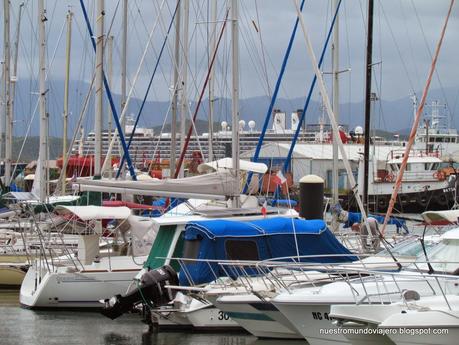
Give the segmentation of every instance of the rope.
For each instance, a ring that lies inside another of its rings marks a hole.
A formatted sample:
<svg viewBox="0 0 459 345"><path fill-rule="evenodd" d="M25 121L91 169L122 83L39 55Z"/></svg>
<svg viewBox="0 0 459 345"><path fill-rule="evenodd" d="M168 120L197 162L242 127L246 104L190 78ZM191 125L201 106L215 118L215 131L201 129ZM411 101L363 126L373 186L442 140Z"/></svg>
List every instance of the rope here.
<svg viewBox="0 0 459 345"><path fill-rule="evenodd" d="M412 146L413 146L418 126L423 113L424 107L431 82L435 69L437 61L443 41L447 26L452 10L455 0L451 0L449 8L441 33L440 38L437 44L435 54L432 62L430 68L426 84L424 88L421 100L410 134L409 139L404 152L403 159L392 194L381 232L384 235L387 223L392 213L398 193L398 189L400 188L403 176Z"/></svg>
<svg viewBox="0 0 459 345"><path fill-rule="evenodd" d="M280 87L285 71L290 54L296 34L299 22L299 18L297 16L290 38L284 57L281 68L269 106L266 114L265 119L257 146L255 150L253 158L253 162L258 162L259 156L264 138L269 122L273 108L277 98ZM252 177L253 173L249 172L246 184L243 193L247 193L248 185L249 187ZM302 1L300 8L300 12L302 11L304 6L305 0Z"/></svg>
<svg viewBox="0 0 459 345"><path fill-rule="evenodd" d="M135 134L136 129L141 115L151 88L154 77L156 73L168 39L177 11L180 5L180 1L177 1L177 4L170 22L165 36L153 71L143 99L135 121L133 129L131 133L127 147L128 151L130 147ZM115 178L119 178L126 158L126 152L122 158Z"/></svg>

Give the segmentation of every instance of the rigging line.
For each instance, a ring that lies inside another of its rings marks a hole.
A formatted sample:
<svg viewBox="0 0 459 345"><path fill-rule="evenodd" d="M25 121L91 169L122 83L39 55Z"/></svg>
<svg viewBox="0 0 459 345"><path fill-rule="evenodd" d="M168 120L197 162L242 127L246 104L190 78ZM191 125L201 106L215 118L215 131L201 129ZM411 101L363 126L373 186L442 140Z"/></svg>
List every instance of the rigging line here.
<svg viewBox="0 0 459 345"><path fill-rule="evenodd" d="M412 65L414 68L416 80L416 85L420 85L421 84L419 68L418 64L418 60L415 55L411 37L410 34L410 30L408 30L408 26L407 24L408 22L406 12L404 5L405 2L401 1L399 1L400 9L400 11L404 19L403 22L405 30L406 37L408 38L409 50L411 54L411 61Z"/></svg>
<svg viewBox="0 0 459 345"><path fill-rule="evenodd" d="M339 136L338 125L335 120L334 114L331 105L330 100L327 93L322 75L318 67L318 65L308 31L305 24L303 15L299 7L298 0L293 0L297 15L300 21L301 27L306 44L307 51L315 74L318 80L318 85L320 89L322 98L326 108L329 119L333 129L333 135L334 139L338 145L339 150L341 154L343 163L345 167L351 186L357 186L347 155L348 156ZM358 196L356 200L362 215L362 218L367 228L369 228L367 217L362 201Z"/></svg>
<svg viewBox="0 0 459 345"><path fill-rule="evenodd" d="M417 10L412 0L411 1L411 3L416 15L417 20L420 27L424 42L426 46L429 55L432 60L432 53L427 41L426 35L421 21ZM435 75L438 82L440 86L440 89L446 105L448 112L449 112L450 120L454 120L452 118L452 113L450 110L448 99L446 96L446 92L445 92L443 84L441 80L437 69L435 69Z"/></svg>
<svg viewBox="0 0 459 345"><path fill-rule="evenodd" d="M268 90L269 96L271 97L272 95L272 91L271 86L269 80L268 68L267 67L265 46L262 33L260 17L259 18L258 2L259 1L255 0L255 4L257 23L258 23L259 35L260 45L263 63L263 67L266 78L266 82Z"/></svg>
<svg viewBox="0 0 459 345"><path fill-rule="evenodd" d="M440 38L437 44L434 57L432 61L420 103L416 115L405 150L403 158L395 184L389 204L389 206L386 214L381 232L384 235L385 230L395 204L398 193L398 189L400 188L403 176L407 163L410 151L413 145L420 120L424 107L431 82L436 66L440 51L446 31L446 30L455 0L451 0L446 18L441 31Z"/></svg>
<svg viewBox="0 0 459 345"><path fill-rule="evenodd" d="M21 145L20 151L19 151L17 160L20 161L25 145L25 144L30 133L31 127L37 111L39 103L39 100L37 99L34 110L30 119L24 139ZM46 70L45 80L48 80L49 72L50 71L52 66L53 66L54 60L56 56L57 50L61 36L62 36L63 31L61 31L58 42L57 42L55 47L53 51L52 57L47 69ZM16 164L13 170L12 175L13 177L16 172L17 168Z"/></svg>
<svg viewBox="0 0 459 345"><path fill-rule="evenodd" d="M270 97L272 96L272 91L269 84L269 79L266 68L266 58L262 55L261 56L259 50L257 47L256 39L260 40L259 34L261 30L255 23L255 34L252 28L255 22L248 17L247 13L248 11L246 7L242 4L241 8L243 9L241 18L243 23L244 19L246 25L241 25L241 36L243 40L246 47L247 53L252 61L254 72L255 70L257 74L265 93ZM262 54L264 53L263 41L261 41L260 46Z"/></svg>
<svg viewBox="0 0 459 345"><path fill-rule="evenodd" d="M410 84L411 92L415 93L415 88L413 83L410 77L410 72L409 74L408 68L402 54L395 35L392 29L392 27L389 21L383 6L382 1L379 0L378 2L380 6L383 17L389 29L390 34L396 49L399 57L402 64L403 69L405 73L405 76Z"/></svg>
<svg viewBox="0 0 459 345"><path fill-rule="evenodd" d="M87 93L79 117L76 128L74 131L72 139L67 151L66 155L66 159L63 163L62 172L60 176L57 184L58 188L56 188L55 193L58 192L59 186L62 186L62 182L66 177L66 173L71 154L76 138L79 134L79 130L82 123L86 116L90 98L93 88L95 80L95 73L94 73ZM80 176L81 176L83 169L84 164L88 158L88 155L85 154L83 164L80 171ZM80 139L84 141L84 138Z"/></svg>
<svg viewBox="0 0 459 345"><path fill-rule="evenodd" d="M103 82L105 89L109 102L111 110L115 123L119 138L122 144L124 152L126 156L127 162L131 177L134 180L136 180L135 170L132 164L130 157L129 152L126 152L126 145L124 135L121 126L114 103L108 82L106 77L104 71L102 71L103 75ZM96 44L90 23L83 0L80 0L80 4L82 9L85 20L90 36L94 51L96 50ZM124 114L127 104L123 110L122 115ZM101 169L101 173L104 171Z"/></svg>
<svg viewBox="0 0 459 345"><path fill-rule="evenodd" d="M195 127L195 122L192 118L192 114L189 106L186 107L187 111L187 115L188 115L190 119L190 123L192 124L194 135L195 133L196 140L199 150L204 157L204 152L200 141L196 126ZM195 87L197 93L198 89L197 81L190 68L190 73L193 83ZM205 56L201 59L200 66L207 64L206 63ZM196 30L197 25L195 28L192 33L191 38L192 39ZM160 25L164 26L164 22L160 19ZM196 68L196 75L197 77L199 68ZM188 101L190 100L190 96L188 93ZM197 15L196 10L195 8L195 13L197 17ZM175 62L175 59L172 60ZM187 65L190 66L190 64Z"/></svg>
<svg viewBox="0 0 459 345"><path fill-rule="evenodd" d="M315 74L310 86L309 90L303 109L302 113L300 118L291 144L282 170L285 174L289 167L291 158L297 141L301 130L302 124L304 121L315 86L317 81L317 77ZM342 1L340 0L337 5L326 39L323 46L321 54L319 59L318 68L320 71L324 58L333 30L339 11Z"/></svg>
<svg viewBox="0 0 459 345"><path fill-rule="evenodd" d="M146 32L149 33L143 16L138 4L136 0L135 5L137 9L137 12L141 20L142 25ZM159 70L167 86L169 86L169 78L167 78L166 74L163 67L159 64ZM164 34L166 33L166 29L163 24L162 20L162 16L159 12L159 15L160 24ZM156 58L158 58L158 53L155 48L155 44L151 43L151 48ZM166 45L169 56L172 60L173 55L169 45ZM134 22L133 26L138 36L138 39L140 43L140 36L137 27ZM169 11L169 14L172 15L172 11L170 10L168 2L166 2L166 6ZM154 88L153 88L154 96L159 99ZM161 12L162 8L158 9L155 6L155 10ZM144 66L148 69L149 65ZM149 74L152 72L148 70Z"/></svg>
<svg viewBox="0 0 459 345"><path fill-rule="evenodd" d="M250 46L254 46L254 50L256 47L248 41L247 37L244 34L242 26L241 28L241 35L243 43L247 50L249 58L253 66L253 70L257 76L260 80L262 83L264 80L264 72L256 62L256 60L258 60L261 58L258 56L254 56L257 54L252 53L250 47ZM269 90L263 82L262 84L263 90L268 94L270 93Z"/></svg>
<svg viewBox="0 0 459 345"><path fill-rule="evenodd" d="M203 97L209 80L211 70L215 60L218 50L227 22L228 22L229 7L226 12L225 18L217 41L210 65L209 66L206 78L203 86L201 92L200 96L193 115L193 121L189 128L185 142L180 157L179 161L176 167L176 170L173 178L177 178L181 168L189 143L193 127L193 123L196 119L201 103Z"/></svg>
<svg viewBox="0 0 459 345"><path fill-rule="evenodd" d="M136 117L135 123L130 136L127 148L129 150L141 115L152 85L153 80L157 70L159 64L171 30L172 26L173 26L177 11L181 3L181 0L178 0L174 12L171 19L165 36L152 74L140 108ZM116 176L116 178L119 178L121 172L124 165L125 160L125 156L124 154L119 166Z"/></svg>
<svg viewBox="0 0 459 345"><path fill-rule="evenodd" d="M269 122L278 94L281 83L284 75L288 60L293 44L296 33L298 28L299 18L297 17L291 34L287 48L285 52L279 75L277 79L275 89L265 116L265 120L262 129L259 140L256 147L253 158L253 162L257 162L259 158L260 151ZM246 193L252 177L253 173L249 172L247 177L247 181L243 191L244 195ZM300 11L302 11L304 6L305 0L302 0L300 8Z"/></svg>
<svg viewBox="0 0 459 345"><path fill-rule="evenodd" d="M345 22L346 36L347 58L348 59L347 63L348 65L351 69L348 73L348 123L350 123L351 110L352 90L352 80L353 72L352 74L351 55L350 43L349 26L349 19L346 5L346 1L343 6Z"/></svg>

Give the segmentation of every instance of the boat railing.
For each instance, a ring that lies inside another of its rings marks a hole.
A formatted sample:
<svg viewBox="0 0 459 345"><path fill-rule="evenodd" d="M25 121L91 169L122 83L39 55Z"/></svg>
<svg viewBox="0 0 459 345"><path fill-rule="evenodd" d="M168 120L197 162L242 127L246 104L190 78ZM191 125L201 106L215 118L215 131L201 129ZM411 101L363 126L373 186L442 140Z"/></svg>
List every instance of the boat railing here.
<svg viewBox="0 0 459 345"><path fill-rule="evenodd" d="M438 150L430 150L426 151L425 149L411 149L409 153L409 157L431 157L440 158L442 153ZM405 156L405 151L403 150L398 149L396 150L391 150L388 155L388 159L401 159Z"/></svg>

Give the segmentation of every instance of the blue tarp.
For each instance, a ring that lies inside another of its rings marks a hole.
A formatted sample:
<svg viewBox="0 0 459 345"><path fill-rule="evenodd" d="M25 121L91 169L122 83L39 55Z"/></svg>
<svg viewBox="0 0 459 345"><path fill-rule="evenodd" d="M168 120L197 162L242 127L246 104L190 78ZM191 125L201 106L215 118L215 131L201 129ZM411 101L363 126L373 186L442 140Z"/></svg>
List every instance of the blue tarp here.
<svg viewBox="0 0 459 345"><path fill-rule="evenodd" d="M351 226L355 223L361 223L362 221L362 217L361 213L352 212L348 212L348 219L344 225L344 229ZM408 233L408 231L405 220L399 219L394 217L390 217L388 223L388 224L395 225L397 229L397 233L401 227L402 228ZM383 224L385 216L381 216L368 214L368 218L369 217L375 218L378 223Z"/></svg>
<svg viewBox="0 0 459 345"><path fill-rule="evenodd" d="M185 234L185 248L198 245L193 258L201 260L226 260L239 259L234 257L234 248L238 248L238 243L233 241L241 241L240 254L244 258L249 247L259 252L256 259L260 260L296 256L339 254L345 255L337 257L326 257L306 258L301 261L316 262L348 262L356 259L349 250L342 245L328 228L323 220L314 220L292 219L279 217L260 220L248 221L218 220L191 222L187 224ZM220 277L230 275L234 277L238 274L231 271L228 275L217 263L200 261L198 262L186 261L186 273L180 272L180 285L189 285L187 274L191 277L193 284L201 284L213 281L216 275ZM233 247L233 257L231 257L229 246ZM298 245L298 254L295 246Z"/></svg>

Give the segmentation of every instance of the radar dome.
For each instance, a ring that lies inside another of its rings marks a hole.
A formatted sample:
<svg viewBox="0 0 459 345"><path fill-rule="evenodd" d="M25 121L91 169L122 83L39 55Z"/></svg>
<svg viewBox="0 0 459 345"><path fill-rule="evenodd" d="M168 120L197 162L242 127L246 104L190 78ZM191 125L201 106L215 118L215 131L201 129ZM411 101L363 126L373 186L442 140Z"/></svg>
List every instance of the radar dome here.
<svg viewBox="0 0 459 345"><path fill-rule="evenodd" d="M250 129L254 129L256 125L255 121L251 120L252 121L249 121L248 125Z"/></svg>
<svg viewBox="0 0 459 345"><path fill-rule="evenodd" d="M222 121L221 123L221 127L224 132L227 128L228 126L228 123L225 121Z"/></svg>
<svg viewBox="0 0 459 345"><path fill-rule="evenodd" d="M355 131L354 131L356 135L363 135L363 128L360 126L356 126L355 129Z"/></svg>

